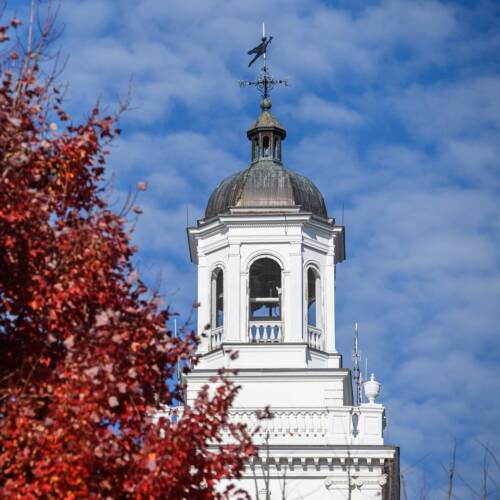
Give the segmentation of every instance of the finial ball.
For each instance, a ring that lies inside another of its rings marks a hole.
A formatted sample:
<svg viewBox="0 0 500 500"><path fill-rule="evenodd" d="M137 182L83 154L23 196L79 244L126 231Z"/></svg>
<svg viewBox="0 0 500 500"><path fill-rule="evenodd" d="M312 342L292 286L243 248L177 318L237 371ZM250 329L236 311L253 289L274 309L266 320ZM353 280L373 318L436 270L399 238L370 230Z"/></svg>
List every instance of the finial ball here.
<svg viewBox="0 0 500 500"><path fill-rule="evenodd" d="M264 111L271 109L272 105L271 101L270 99L266 97L267 98L263 98L261 104L261 109Z"/></svg>

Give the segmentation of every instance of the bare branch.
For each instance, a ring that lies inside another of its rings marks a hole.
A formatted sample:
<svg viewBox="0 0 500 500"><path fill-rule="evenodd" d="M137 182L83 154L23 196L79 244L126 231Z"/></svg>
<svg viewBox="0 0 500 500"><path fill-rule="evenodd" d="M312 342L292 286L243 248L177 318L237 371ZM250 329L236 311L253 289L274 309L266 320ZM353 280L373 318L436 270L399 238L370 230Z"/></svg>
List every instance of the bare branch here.
<svg viewBox="0 0 500 500"><path fill-rule="evenodd" d="M476 440L485 450L490 456L493 460L495 464L499 470L500 472L500 463L496 456L490 449L490 448L479 440Z"/></svg>
<svg viewBox="0 0 500 500"><path fill-rule="evenodd" d="M461 475L456 470L456 475L469 490L472 493L473 497L481 498L481 496Z"/></svg>
<svg viewBox="0 0 500 500"><path fill-rule="evenodd" d="M455 440L454 444L451 462L448 471L448 481L447 500L451 500L453 493L453 482L455 470L456 458L456 442Z"/></svg>
<svg viewBox="0 0 500 500"><path fill-rule="evenodd" d="M402 488L404 500L408 500L408 497L406 487L406 482L405 477L403 472L401 472L400 475Z"/></svg>

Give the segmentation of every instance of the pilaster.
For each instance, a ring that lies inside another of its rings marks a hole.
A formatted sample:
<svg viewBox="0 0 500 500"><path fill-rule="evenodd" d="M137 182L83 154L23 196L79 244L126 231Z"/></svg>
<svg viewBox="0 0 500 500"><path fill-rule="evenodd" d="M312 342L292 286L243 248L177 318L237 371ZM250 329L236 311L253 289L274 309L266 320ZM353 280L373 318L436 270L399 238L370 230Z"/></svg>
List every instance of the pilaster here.
<svg viewBox="0 0 500 500"><path fill-rule="evenodd" d="M282 312L284 327L284 334L285 342L298 342L303 341L303 282L302 255L301 240L290 241L289 252L289 270L284 272L284 281L285 307Z"/></svg>
<svg viewBox="0 0 500 500"><path fill-rule="evenodd" d="M241 299L240 280L240 244L230 242L228 256L227 288L224 292L227 296L227 309L224 318L224 337L227 342L237 342L241 340L241 332L239 320L243 306Z"/></svg>
<svg viewBox="0 0 500 500"><path fill-rule="evenodd" d="M324 314L325 348L326 352L336 352L335 325L335 247L332 237L326 257L323 298L324 302Z"/></svg>
<svg viewBox="0 0 500 500"><path fill-rule="evenodd" d="M206 257L203 255L199 255L198 274L198 308L197 312L198 322L198 334L200 334L207 329L207 327L211 322L211 293L210 286L211 288L210 270L206 262ZM202 337L198 349L201 355L209 351L210 340L209 335Z"/></svg>

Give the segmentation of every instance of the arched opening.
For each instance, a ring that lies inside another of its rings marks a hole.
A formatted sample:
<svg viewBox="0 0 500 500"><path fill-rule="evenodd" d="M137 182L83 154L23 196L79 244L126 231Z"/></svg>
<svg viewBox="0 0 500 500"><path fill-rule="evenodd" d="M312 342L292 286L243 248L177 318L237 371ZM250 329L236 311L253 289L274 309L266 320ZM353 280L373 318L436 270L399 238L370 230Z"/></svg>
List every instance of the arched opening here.
<svg viewBox="0 0 500 500"><path fill-rule="evenodd" d="M318 327L318 322L317 291L317 284L319 280L319 277L313 268L309 268L307 274L307 323L309 326Z"/></svg>
<svg viewBox="0 0 500 500"><path fill-rule="evenodd" d="M323 345L322 327L321 322L322 317L321 306L321 285L319 272L314 267L309 267L307 270L307 294L306 301L307 327L307 336L309 345L314 348L321 349Z"/></svg>
<svg viewBox="0 0 500 500"><path fill-rule="evenodd" d="M250 320L269 319L281 320L281 269L277 262L269 258L261 258L253 263L250 269Z"/></svg>
<svg viewBox="0 0 500 500"><path fill-rule="evenodd" d="M252 160L256 160L259 158L260 152L258 139L254 139L252 142Z"/></svg>
<svg viewBox="0 0 500 500"><path fill-rule="evenodd" d="M253 263L250 268L249 279L249 336L250 342L256 343L273 342L282 342L282 337L281 317L282 315L281 305L282 295L282 282L281 269L277 262L269 258L261 258Z"/></svg>
<svg viewBox="0 0 500 500"><path fill-rule="evenodd" d="M265 158L269 158L270 156L270 140L269 136L264 136L263 139L263 157Z"/></svg>
<svg viewBox="0 0 500 500"><path fill-rule="evenodd" d="M274 140L274 149L273 156L275 160L280 160L280 139L277 137L275 137Z"/></svg>
<svg viewBox="0 0 500 500"><path fill-rule="evenodd" d="M224 322L224 287L223 270L220 268L218 268L213 271L212 276L211 289L212 287L212 330L223 326Z"/></svg>

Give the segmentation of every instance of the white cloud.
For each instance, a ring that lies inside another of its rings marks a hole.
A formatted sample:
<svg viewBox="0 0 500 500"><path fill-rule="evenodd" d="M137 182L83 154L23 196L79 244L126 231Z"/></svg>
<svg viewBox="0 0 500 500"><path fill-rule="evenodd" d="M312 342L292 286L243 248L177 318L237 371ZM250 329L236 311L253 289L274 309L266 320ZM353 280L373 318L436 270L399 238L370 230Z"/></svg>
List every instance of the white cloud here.
<svg viewBox="0 0 500 500"><path fill-rule="evenodd" d="M321 98L310 94L306 94L301 99L298 105L293 110L293 114L298 118L307 122L323 125L330 127L354 127L358 126L363 122L363 118L358 112L347 107Z"/></svg>
<svg viewBox="0 0 500 500"><path fill-rule="evenodd" d="M458 138L476 137L478 132L500 129L500 76L482 76L452 83L439 83L428 85L413 85L390 100L399 114L402 121L411 133L429 141Z"/></svg>

